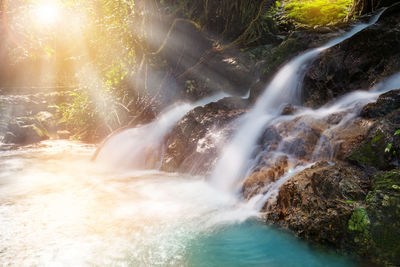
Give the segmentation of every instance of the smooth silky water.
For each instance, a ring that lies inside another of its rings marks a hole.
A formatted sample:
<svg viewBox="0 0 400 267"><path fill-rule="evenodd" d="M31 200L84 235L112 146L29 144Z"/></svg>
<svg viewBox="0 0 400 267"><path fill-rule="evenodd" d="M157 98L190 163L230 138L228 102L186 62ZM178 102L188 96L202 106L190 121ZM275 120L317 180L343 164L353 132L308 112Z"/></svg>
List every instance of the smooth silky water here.
<svg viewBox="0 0 400 267"><path fill-rule="evenodd" d="M355 263L347 259L313 248L289 234L270 227L259 221L260 214L231 196L217 191L206 182L204 178L151 171L114 172L106 169L89 160L95 148L89 145L65 141L47 141L39 144L0 152L0 264L6 266L203 266L351 266Z"/></svg>

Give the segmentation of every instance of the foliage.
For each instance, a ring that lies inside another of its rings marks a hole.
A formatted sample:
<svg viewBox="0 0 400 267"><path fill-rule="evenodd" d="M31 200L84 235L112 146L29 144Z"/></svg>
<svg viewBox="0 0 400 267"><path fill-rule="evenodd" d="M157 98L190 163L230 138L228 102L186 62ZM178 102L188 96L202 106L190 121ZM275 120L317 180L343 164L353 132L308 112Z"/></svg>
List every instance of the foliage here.
<svg viewBox="0 0 400 267"><path fill-rule="evenodd" d="M393 143L389 142L391 143L388 143L385 149L385 153L388 153L392 152L393 155L396 155L397 153L397 151L391 148L393 148ZM398 129L394 134L395 136L400 134L400 129Z"/></svg>
<svg viewBox="0 0 400 267"><path fill-rule="evenodd" d="M96 123L96 110L94 105L89 99L89 97L86 91L77 91L69 93L72 100L67 103L63 103L59 105L57 112L59 117L61 117L59 123L65 124L68 129L75 131L82 128L93 128Z"/></svg>
<svg viewBox="0 0 400 267"><path fill-rule="evenodd" d="M348 229L351 231L365 232L368 227L370 223L370 221L368 217L368 215L365 208L363 207L359 207L355 209L348 223Z"/></svg>
<svg viewBox="0 0 400 267"><path fill-rule="evenodd" d="M252 1L242 0L237 0L233 1L229 0L216 1L202 0L163 0L166 9L181 16L195 21L205 30L221 41L226 41L233 42L234 45L245 46L250 45L260 40L266 34L277 31L269 12L273 1L257 0ZM172 10L167 7L174 7Z"/></svg>
<svg viewBox="0 0 400 267"><path fill-rule="evenodd" d="M375 251L379 256L379 260L386 266L399 266L400 262L400 208L400 174L398 170L391 170L393 171L381 172L372 177L372 187L367 196L366 201L368 205L367 207L367 211L370 222L369 229L371 236L370 244L375 247Z"/></svg>
<svg viewBox="0 0 400 267"><path fill-rule="evenodd" d="M137 93L139 89L129 78L140 71L140 63L144 55L150 49L146 43L146 32L144 21L143 5L146 6L146 1L120 0L54 0L60 11L58 20L54 25L39 24L40 17L32 16L33 12L43 1L39 0L15 0L4 3L4 9L7 26L13 30L7 43L7 47L10 60L14 64L21 62L22 66L15 66L26 70L28 64L39 71L36 76L42 82L41 86L55 87L61 84L67 84L74 88L81 88L72 92L66 102L58 104L58 113L61 118L62 123L66 124L70 130L76 133L85 132L97 132L100 128L105 128L106 134L127 123L139 108L143 108L144 103L148 104L149 100L145 92ZM50 70L45 73L40 72L44 65Z"/></svg>
<svg viewBox="0 0 400 267"><path fill-rule="evenodd" d="M298 23L304 24L312 26L321 25L325 25L337 22L344 19L347 15L351 7L353 0L307 0L303 1L297 0L285 0L284 5L285 14L291 19Z"/></svg>

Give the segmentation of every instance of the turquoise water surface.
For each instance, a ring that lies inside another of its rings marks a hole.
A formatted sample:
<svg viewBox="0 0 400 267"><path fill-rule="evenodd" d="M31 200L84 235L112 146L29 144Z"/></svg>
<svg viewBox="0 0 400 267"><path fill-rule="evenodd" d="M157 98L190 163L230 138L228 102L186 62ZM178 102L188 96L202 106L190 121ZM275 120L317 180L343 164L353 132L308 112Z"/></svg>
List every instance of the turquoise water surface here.
<svg viewBox="0 0 400 267"><path fill-rule="evenodd" d="M243 223L224 226L216 230L193 241L189 248L188 255L189 266L205 267L216 266L263 266L267 267L280 266L312 267L323 266L330 267L355 266L355 263L348 259L341 257L336 254L314 248L294 237L293 235L266 225L260 222L251 220Z"/></svg>

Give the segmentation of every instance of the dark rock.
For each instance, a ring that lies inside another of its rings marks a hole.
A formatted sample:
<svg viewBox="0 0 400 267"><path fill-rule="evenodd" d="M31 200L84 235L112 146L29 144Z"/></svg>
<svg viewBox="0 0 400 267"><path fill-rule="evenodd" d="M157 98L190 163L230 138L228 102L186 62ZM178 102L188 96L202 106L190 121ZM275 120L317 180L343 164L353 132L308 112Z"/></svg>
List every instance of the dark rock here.
<svg viewBox="0 0 400 267"><path fill-rule="evenodd" d="M351 91L358 90L366 90L384 78L400 70L400 10L387 10L378 22L339 44L321 53L310 67L305 76L303 90L303 99L307 106L314 107L320 106L332 99Z"/></svg>
<svg viewBox="0 0 400 267"><path fill-rule="evenodd" d="M345 159L352 163L365 168L375 168L381 170L388 170L399 167L399 156L398 151L400 151L400 135L394 135L395 131L400 128L400 124L391 122L392 117L399 118L400 114L400 110L397 110L383 119L377 121L369 131L365 139L352 149L349 154L345 156Z"/></svg>
<svg viewBox="0 0 400 267"><path fill-rule="evenodd" d="M269 202L264 208L268 220L294 231L300 236L324 244L347 248L350 244L346 244L347 238L347 224L355 207L354 202L364 200L366 193L362 185L364 175L355 169L341 163L337 163L333 166L325 162L320 162L309 168L293 176L290 180L283 184L276 199L276 202Z"/></svg>
<svg viewBox="0 0 400 267"><path fill-rule="evenodd" d="M292 155L299 159L305 159L310 160L312 156L314 150L320 138L321 134L321 130L314 124L309 123L305 122L301 122L296 124L292 131L293 133L290 138L287 138L280 144L282 152Z"/></svg>
<svg viewBox="0 0 400 267"><path fill-rule="evenodd" d="M26 125L21 125L16 122L12 122L9 126L9 130L4 137L3 140L4 143L11 143L24 145L39 142L45 140L49 138L48 134L34 124Z"/></svg>
<svg viewBox="0 0 400 267"><path fill-rule="evenodd" d="M232 97L225 98L217 102L211 103L203 107L198 107L191 111L180 120L173 129L171 133L167 138L166 149L161 169L165 171L177 171L190 172L198 174L208 172L212 167L215 162L218 152L219 147L225 142L234 129L231 123L245 111L247 107L247 102L241 98Z"/></svg>
<svg viewBox="0 0 400 267"><path fill-rule="evenodd" d="M291 34L281 42L273 45L264 46L264 49L261 47L261 53L256 57L263 59L258 63L260 71L260 77L258 81L251 86L251 100L255 101L258 96L263 92L266 86L283 64L292 58L308 49L317 47L324 43L330 39L338 36L341 32L332 32L320 33L314 30L306 30L302 31L297 31L291 32Z"/></svg>
<svg viewBox="0 0 400 267"><path fill-rule="evenodd" d="M377 174L370 179L363 173L349 165L338 162L333 165L323 162L318 162L313 166L296 174L289 180L283 184L276 198L266 203L263 209L266 213L267 220L286 228L290 229L302 237L323 244L335 247L341 250L362 256L366 260L387 266L398 266L400 262L400 170L381 173Z"/></svg>
<svg viewBox="0 0 400 267"><path fill-rule="evenodd" d="M285 106L284 106L282 110L281 115L291 115L295 114L296 110L296 108L292 105L287 105Z"/></svg>
<svg viewBox="0 0 400 267"><path fill-rule="evenodd" d="M393 90L379 96L379 97L376 102L370 103L363 107L360 116L366 118L373 118L382 117L390 113L395 110L400 108L400 90Z"/></svg>
<svg viewBox="0 0 400 267"><path fill-rule="evenodd" d="M371 254L376 256L380 263L388 265L400 266L400 170L383 173L379 173L372 178L372 189L368 194L366 200L367 205L365 215L364 224L359 222L357 227L351 226L349 220L349 230L353 232L356 240L369 250ZM357 214L353 214L353 217Z"/></svg>

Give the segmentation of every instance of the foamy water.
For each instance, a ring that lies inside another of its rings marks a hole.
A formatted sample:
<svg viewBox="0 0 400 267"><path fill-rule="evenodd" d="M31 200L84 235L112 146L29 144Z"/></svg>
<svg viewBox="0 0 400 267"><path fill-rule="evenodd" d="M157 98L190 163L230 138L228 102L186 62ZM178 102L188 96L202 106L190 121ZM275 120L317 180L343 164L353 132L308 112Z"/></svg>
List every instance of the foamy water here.
<svg viewBox="0 0 400 267"><path fill-rule="evenodd" d="M296 266L336 266L352 264L347 260L313 249L289 235L273 229L257 221L259 213L247 205L228 195L218 192L201 177L164 173L156 171L137 171L121 172L106 170L89 160L94 147L82 144L63 141L48 141L40 144L21 148L17 150L0 152L0 263L5 266L194 266L275 266L279 265ZM293 252L287 252L289 246Z"/></svg>

